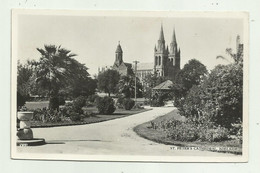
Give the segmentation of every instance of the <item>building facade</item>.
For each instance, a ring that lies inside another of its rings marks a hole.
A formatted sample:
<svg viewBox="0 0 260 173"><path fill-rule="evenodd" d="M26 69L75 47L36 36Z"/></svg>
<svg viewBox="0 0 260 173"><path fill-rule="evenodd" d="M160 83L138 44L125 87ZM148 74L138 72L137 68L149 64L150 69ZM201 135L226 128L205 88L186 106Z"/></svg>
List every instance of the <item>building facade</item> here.
<svg viewBox="0 0 260 173"><path fill-rule="evenodd" d="M128 75L132 70L132 64L128 63L125 63L123 60L123 51L121 47L120 42L119 42L115 52L115 61L113 67L112 65L112 69L113 69L119 72L120 75Z"/></svg>
<svg viewBox="0 0 260 173"><path fill-rule="evenodd" d="M159 39L156 44L154 49L154 53L153 62L151 63L141 63L137 65L137 75L141 81L149 74L153 74L155 73L159 76L163 76L169 78L167 79L175 80L176 73L177 74L180 70L180 61L181 55L180 57L181 52L179 47L178 49L178 46L176 38L175 30L174 28L171 40L170 47L166 46L164 35L163 27L161 26L160 34L159 35Z"/></svg>
<svg viewBox="0 0 260 173"><path fill-rule="evenodd" d="M175 30L173 30L173 33L170 45L170 50L167 45L166 47L164 36L163 28L161 25L161 29L159 39L157 43L157 45L155 45L154 52L154 73L157 73L157 75L167 77L171 79L175 79L176 74L179 72L180 68L180 47L179 49L177 43L176 39Z"/></svg>

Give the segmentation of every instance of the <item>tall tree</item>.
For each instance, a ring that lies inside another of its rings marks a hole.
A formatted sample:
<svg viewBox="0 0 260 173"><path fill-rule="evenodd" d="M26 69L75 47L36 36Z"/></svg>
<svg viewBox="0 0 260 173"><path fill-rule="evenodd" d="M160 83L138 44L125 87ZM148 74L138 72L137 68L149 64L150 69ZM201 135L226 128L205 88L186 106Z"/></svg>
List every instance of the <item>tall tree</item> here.
<svg viewBox="0 0 260 173"><path fill-rule="evenodd" d="M116 87L119 81L120 77L120 74L115 70L109 69L103 72L98 75L98 89L103 92L108 93L109 96L109 98L111 93L116 93L117 91L117 87Z"/></svg>
<svg viewBox="0 0 260 173"><path fill-rule="evenodd" d="M237 35L236 46L236 53L233 53L233 49L231 48L226 48L226 52L231 58L235 64L238 64L243 65L243 44L240 43L240 37L241 36ZM230 62L227 58L221 55L220 55L215 58L219 59L223 59L226 60Z"/></svg>
<svg viewBox="0 0 260 173"><path fill-rule="evenodd" d="M162 76L158 76L155 72L155 74L149 74L143 79L143 83L144 97L147 98L151 99L152 95L152 88L156 86L165 81L166 81L166 78Z"/></svg>
<svg viewBox="0 0 260 173"><path fill-rule="evenodd" d="M68 70L69 65L72 64L72 57L76 56L77 55L70 52L72 51L53 45L44 45L44 49L38 48L36 49L40 52L41 56L39 61L34 64L36 67L36 83L42 88L48 90L48 94L50 99L49 106L49 108L53 109L57 109L59 105L55 103L57 100L58 94L61 87L63 85L68 82L70 82L71 78L69 78L71 70Z"/></svg>
<svg viewBox="0 0 260 173"><path fill-rule="evenodd" d="M190 59L188 63L184 65L183 70L182 68L178 74L177 73L176 79L176 83L182 86L185 92L186 92L194 85L198 85L201 81L203 78L203 76L207 74L207 71L206 66L199 61L195 59Z"/></svg>
<svg viewBox="0 0 260 173"><path fill-rule="evenodd" d="M121 76L117 87L118 87L119 94L124 94L124 97L128 98L133 97L131 98L135 97L135 77L133 73L132 75L122 76ZM140 81L138 77L136 80L136 87L137 97L142 97L142 83L141 85Z"/></svg>
<svg viewBox="0 0 260 173"><path fill-rule="evenodd" d="M27 63L23 65L18 60L17 75L17 90L21 96L25 97L27 99L29 97L30 91L30 78L32 77L33 71L30 65L30 61L27 61Z"/></svg>

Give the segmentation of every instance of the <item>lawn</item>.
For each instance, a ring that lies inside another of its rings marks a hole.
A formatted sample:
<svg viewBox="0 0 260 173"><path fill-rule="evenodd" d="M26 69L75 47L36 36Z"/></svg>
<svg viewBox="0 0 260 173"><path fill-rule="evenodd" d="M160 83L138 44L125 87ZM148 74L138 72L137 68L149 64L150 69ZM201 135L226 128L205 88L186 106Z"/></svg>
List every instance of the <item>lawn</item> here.
<svg viewBox="0 0 260 173"><path fill-rule="evenodd" d="M229 140L218 142L205 142L197 141L191 142L175 141L172 139L167 137L165 132L151 128L151 121L144 123L135 127L134 130L138 135L149 140L169 145L174 145L184 147L198 147L204 150L208 150L216 152L223 152L237 154L242 154L242 144L240 144L239 140ZM177 110L175 110L163 116L156 118L156 119L152 121L156 123L174 118L180 120L184 118L179 115Z"/></svg>
<svg viewBox="0 0 260 173"><path fill-rule="evenodd" d="M31 124L31 126L32 128L49 127L61 126L78 125L88 124L101 122L111 120L128 116L146 111L150 110L148 109L131 109L133 110L116 109L115 112L111 115L102 115L98 114L98 111L96 107L83 107L83 109L93 113L93 115L91 116L85 117L80 121L75 121L77 122L72 121L68 118L66 121L58 122L51 122L33 121L32 119ZM48 101L43 101L39 102L30 102L26 103L26 107L30 110L33 110L39 108L43 108L48 106Z"/></svg>
<svg viewBox="0 0 260 173"><path fill-rule="evenodd" d="M41 109L45 107L47 108L49 103L49 101L36 101L34 102L26 102L25 107L30 110L33 110L39 108Z"/></svg>

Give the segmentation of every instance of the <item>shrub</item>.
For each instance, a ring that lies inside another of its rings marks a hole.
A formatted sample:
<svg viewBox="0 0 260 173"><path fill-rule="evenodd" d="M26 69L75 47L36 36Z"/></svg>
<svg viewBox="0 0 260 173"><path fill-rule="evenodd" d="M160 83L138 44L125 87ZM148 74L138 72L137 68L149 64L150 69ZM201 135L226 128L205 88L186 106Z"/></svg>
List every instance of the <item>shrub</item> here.
<svg viewBox="0 0 260 173"><path fill-rule="evenodd" d="M65 103L65 100L63 96L58 96L59 107L61 105L65 105L66 101Z"/></svg>
<svg viewBox="0 0 260 173"><path fill-rule="evenodd" d="M86 105L86 98L84 96L80 96L76 98L73 102L73 106L76 108L80 108L80 109Z"/></svg>
<svg viewBox="0 0 260 173"><path fill-rule="evenodd" d="M59 107L59 98L56 96L51 96L49 100L49 109L53 110L57 110Z"/></svg>
<svg viewBox="0 0 260 173"><path fill-rule="evenodd" d="M127 98L126 97L123 101L123 103L125 110L131 110L135 104L135 101L131 99Z"/></svg>
<svg viewBox="0 0 260 173"><path fill-rule="evenodd" d="M108 97L103 97L105 98L98 98L97 101L97 107L100 114L112 114L116 109L115 105L114 107L114 102L112 98Z"/></svg>
<svg viewBox="0 0 260 173"><path fill-rule="evenodd" d="M24 106L26 102L24 95L23 97L18 91L17 94L17 108Z"/></svg>
<svg viewBox="0 0 260 173"><path fill-rule="evenodd" d="M153 98L150 103L152 107L159 107L164 106L164 103L163 96L159 96L158 98Z"/></svg>
<svg viewBox="0 0 260 173"><path fill-rule="evenodd" d="M70 115L70 119L73 121L80 121L81 119L81 118L80 114L76 112L72 112Z"/></svg>
<svg viewBox="0 0 260 173"><path fill-rule="evenodd" d="M203 118L208 120L218 125L231 129L233 124L240 120L242 121L243 95L243 70L241 65L235 64L231 64L229 65L220 65L214 68L208 76L203 78L202 82L198 85L194 85L187 93L185 96L176 100L175 105L183 116L195 118Z"/></svg>
<svg viewBox="0 0 260 173"><path fill-rule="evenodd" d="M124 101L124 97L123 96L119 96L117 102L116 101L116 106L119 108L124 108L124 103L123 105Z"/></svg>
<svg viewBox="0 0 260 173"><path fill-rule="evenodd" d="M216 142L226 140L229 138L229 133L228 129L220 126L216 127L212 122L204 122L194 121L194 120L190 118L185 121L174 120L174 119L166 121L158 122L160 123L151 122L151 128L165 131L167 135L167 137L177 141L185 141L189 142L194 141L201 141Z"/></svg>
<svg viewBox="0 0 260 173"><path fill-rule="evenodd" d="M44 109L38 109L34 110L33 120L37 121L48 122L61 122L62 120L62 116L63 116L62 112L55 110L43 108Z"/></svg>
<svg viewBox="0 0 260 173"><path fill-rule="evenodd" d="M88 96L87 101L91 103L94 103L95 101L99 96L97 94L93 94L93 95Z"/></svg>

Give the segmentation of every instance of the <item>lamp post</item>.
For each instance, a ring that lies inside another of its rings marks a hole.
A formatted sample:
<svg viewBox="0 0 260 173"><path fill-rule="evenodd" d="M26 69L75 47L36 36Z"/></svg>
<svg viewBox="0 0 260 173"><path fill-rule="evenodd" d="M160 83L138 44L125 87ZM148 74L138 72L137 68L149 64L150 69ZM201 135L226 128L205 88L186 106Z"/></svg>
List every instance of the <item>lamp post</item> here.
<svg viewBox="0 0 260 173"><path fill-rule="evenodd" d="M136 80L137 67L137 63L139 63L139 61L136 61L136 60L132 62L135 63L135 105L137 100L137 96L136 83L137 83Z"/></svg>

